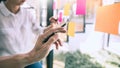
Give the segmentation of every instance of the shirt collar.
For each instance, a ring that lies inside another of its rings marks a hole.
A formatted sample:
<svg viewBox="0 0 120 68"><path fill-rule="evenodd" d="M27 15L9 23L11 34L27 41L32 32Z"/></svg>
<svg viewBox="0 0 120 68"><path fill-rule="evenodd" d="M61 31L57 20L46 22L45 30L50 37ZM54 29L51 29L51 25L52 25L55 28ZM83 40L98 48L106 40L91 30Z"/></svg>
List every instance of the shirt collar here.
<svg viewBox="0 0 120 68"><path fill-rule="evenodd" d="M16 14L13 13L8 10L4 3L5 2L1 2L1 9L0 9L4 16L7 16L11 15L15 16ZM17 13L17 14L21 12L21 10Z"/></svg>

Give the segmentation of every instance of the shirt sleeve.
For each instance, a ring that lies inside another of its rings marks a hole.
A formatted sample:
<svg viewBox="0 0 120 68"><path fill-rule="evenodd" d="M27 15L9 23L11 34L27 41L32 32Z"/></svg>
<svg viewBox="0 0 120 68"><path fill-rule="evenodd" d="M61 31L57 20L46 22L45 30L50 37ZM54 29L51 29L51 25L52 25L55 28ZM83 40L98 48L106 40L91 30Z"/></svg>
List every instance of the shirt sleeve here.
<svg viewBox="0 0 120 68"><path fill-rule="evenodd" d="M33 32L33 33L38 34L42 34L45 28L41 27L39 21L37 21L37 18L35 9L31 9L29 10L30 14L29 15L31 23L31 28Z"/></svg>

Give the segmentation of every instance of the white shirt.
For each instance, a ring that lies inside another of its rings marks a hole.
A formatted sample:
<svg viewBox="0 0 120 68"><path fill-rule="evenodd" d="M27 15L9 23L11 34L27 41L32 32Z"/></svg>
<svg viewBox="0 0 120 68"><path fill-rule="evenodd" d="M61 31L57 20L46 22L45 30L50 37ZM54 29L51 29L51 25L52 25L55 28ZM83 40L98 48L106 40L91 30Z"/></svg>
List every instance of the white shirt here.
<svg viewBox="0 0 120 68"><path fill-rule="evenodd" d="M35 16L34 16L28 11L29 10L21 7L19 12L16 14L14 14L7 9L3 2L1 2L0 5L0 56L3 56L16 54L25 53L31 50L31 48L32 50L34 46L33 41L33 32L39 33L40 32L39 28L40 29L37 24L39 24L36 21Z"/></svg>

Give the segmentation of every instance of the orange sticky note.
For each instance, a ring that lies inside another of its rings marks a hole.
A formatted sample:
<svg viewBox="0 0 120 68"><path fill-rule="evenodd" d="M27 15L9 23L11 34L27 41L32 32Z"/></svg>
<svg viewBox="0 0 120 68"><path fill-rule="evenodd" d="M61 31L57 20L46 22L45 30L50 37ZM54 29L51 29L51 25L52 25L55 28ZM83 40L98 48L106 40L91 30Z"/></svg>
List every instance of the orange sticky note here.
<svg viewBox="0 0 120 68"><path fill-rule="evenodd" d="M65 4L64 9L64 16L69 16L70 14L70 3L66 3L68 4Z"/></svg>
<svg viewBox="0 0 120 68"><path fill-rule="evenodd" d="M119 21L119 25L118 32L120 36L120 23Z"/></svg>
<svg viewBox="0 0 120 68"><path fill-rule="evenodd" d="M96 18L95 30L98 31L105 32L106 33L118 35L118 29L120 18L120 3L115 4L106 6L100 7L97 9Z"/></svg>
<svg viewBox="0 0 120 68"><path fill-rule="evenodd" d="M67 31L68 36L70 36L74 37L75 35L75 23L73 22L69 22L68 27L68 33Z"/></svg>

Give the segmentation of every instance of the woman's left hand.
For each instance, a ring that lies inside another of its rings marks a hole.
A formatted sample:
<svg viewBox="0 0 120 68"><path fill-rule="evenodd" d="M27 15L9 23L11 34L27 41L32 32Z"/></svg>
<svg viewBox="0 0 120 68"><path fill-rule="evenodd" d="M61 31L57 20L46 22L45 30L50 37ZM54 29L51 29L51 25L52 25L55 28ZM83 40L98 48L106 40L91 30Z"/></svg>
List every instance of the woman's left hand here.
<svg viewBox="0 0 120 68"><path fill-rule="evenodd" d="M52 23L43 31L45 32L49 30L50 29L59 27L57 19L56 19L53 17L52 17L48 20ZM62 42L60 38L54 43L56 45L56 49L60 48L59 47L59 45L62 46Z"/></svg>

